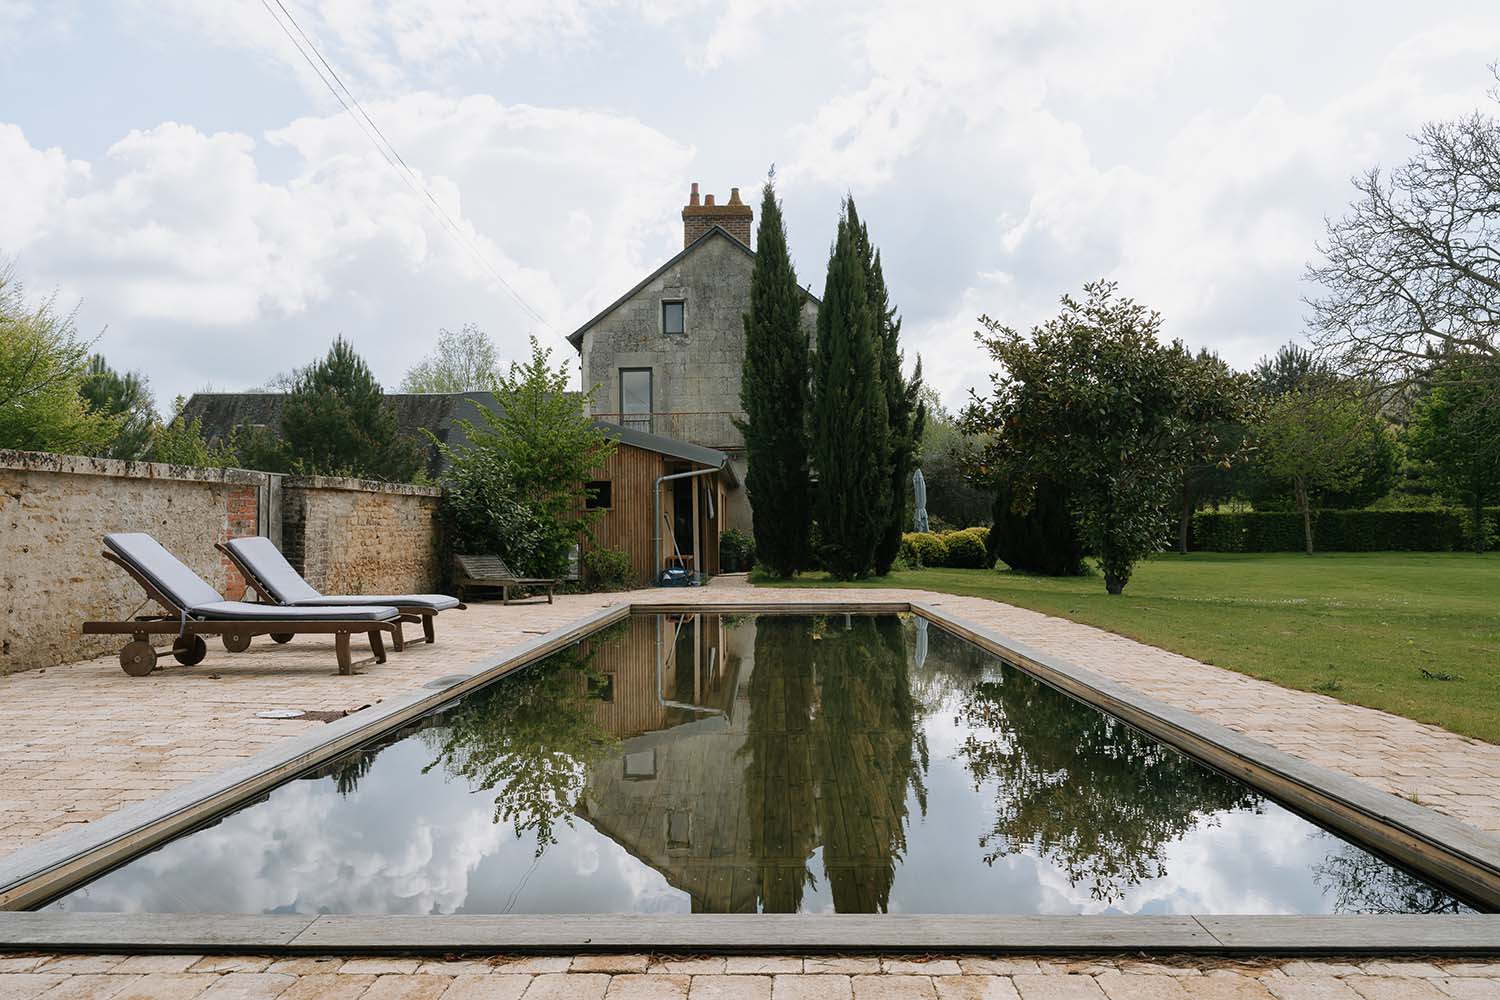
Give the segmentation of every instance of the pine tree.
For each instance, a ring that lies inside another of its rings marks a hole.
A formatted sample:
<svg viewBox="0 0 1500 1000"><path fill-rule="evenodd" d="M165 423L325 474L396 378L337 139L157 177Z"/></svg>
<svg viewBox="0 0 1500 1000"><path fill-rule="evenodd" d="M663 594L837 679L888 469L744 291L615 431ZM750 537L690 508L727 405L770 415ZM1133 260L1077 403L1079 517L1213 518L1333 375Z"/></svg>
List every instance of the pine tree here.
<svg viewBox="0 0 1500 1000"><path fill-rule="evenodd" d="M861 229L852 199L847 199L830 257L823 302L818 315L811 429L813 461L818 474L817 509L824 565L838 580L868 576L889 517L891 468L888 415L880 369L876 312L869 299L860 247Z"/></svg>
<svg viewBox="0 0 1500 1000"><path fill-rule="evenodd" d="M808 453L805 422L808 397L808 342L800 323L802 296L788 250L780 206L774 194L774 170L764 186L757 240L757 252L750 286L750 311L744 316L745 340L741 404L747 416L742 426L748 463L746 487L753 511L757 562L778 576L789 577L807 565L810 519Z"/></svg>
<svg viewBox="0 0 1500 1000"><path fill-rule="evenodd" d="M912 378L907 381L902 372L903 358L899 343L901 321L890 303L879 252L869 239L867 224L861 223L859 229L859 250L866 277L867 296L873 311L881 381L887 410L891 471L887 521L874 556L874 573L883 576L888 573L899 551L906 517L906 499L918 444L925 424L925 405L920 401L921 383L920 358Z"/></svg>
<svg viewBox="0 0 1500 1000"><path fill-rule="evenodd" d="M395 414L387 404L380 384L349 342L339 336L325 358L298 372L281 414L281 447L288 470L307 474L338 475L393 481L409 481L422 468L422 452L413 440L399 435Z"/></svg>

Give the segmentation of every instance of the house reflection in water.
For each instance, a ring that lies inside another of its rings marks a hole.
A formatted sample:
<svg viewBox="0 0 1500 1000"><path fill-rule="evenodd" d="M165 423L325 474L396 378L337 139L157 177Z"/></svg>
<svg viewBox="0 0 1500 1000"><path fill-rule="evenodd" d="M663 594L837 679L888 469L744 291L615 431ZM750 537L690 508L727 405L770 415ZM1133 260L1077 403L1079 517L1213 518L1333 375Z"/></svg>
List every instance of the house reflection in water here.
<svg viewBox="0 0 1500 1000"><path fill-rule="evenodd" d="M589 766L576 814L691 897L694 912L797 912L806 888L824 877L838 912L886 911L897 861L904 850L909 789L921 792L922 751L907 671L907 650L901 622L897 618L763 616L726 627L723 615L697 615L632 618L625 632L600 645L593 658L596 722L621 740L616 750Z"/></svg>

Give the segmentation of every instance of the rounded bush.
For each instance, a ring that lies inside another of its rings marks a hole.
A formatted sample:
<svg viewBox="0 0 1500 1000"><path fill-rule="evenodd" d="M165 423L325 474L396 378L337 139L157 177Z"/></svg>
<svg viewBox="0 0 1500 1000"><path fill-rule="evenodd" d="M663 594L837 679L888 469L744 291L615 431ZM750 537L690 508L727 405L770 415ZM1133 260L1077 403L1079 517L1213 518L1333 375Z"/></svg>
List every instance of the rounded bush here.
<svg viewBox="0 0 1500 1000"><path fill-rule="evenodd" d="M915 533L904 533L899 556L911 566L938 567L946 565L947 557L947 546L941 536L930 532Z"/></svg>
<svg viewBox="0 0 1500 1000"><path fill-rule="evenodd" d="M943 565L953 568L978 569L986 568L989 562L983 536L977 535L971 530L965 530L950 533L941 537L946 549L946 559Z"/></svg>

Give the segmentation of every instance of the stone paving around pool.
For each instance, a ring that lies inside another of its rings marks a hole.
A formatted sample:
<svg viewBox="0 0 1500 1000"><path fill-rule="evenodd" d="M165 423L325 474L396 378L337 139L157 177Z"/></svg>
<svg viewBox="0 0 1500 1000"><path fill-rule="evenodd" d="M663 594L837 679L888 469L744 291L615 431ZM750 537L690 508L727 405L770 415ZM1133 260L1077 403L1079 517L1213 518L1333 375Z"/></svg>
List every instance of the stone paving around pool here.
<svg viewBox="0 0 1500 1000"><path fill-rule="evenodd" d="M233 765L288 737L322 726L319 721L259 719L255 712L283 707L326 712L353 711L442 677L611 605L693 601L779 604L854 601L865 603L921 601L1077 664L1325 767L1339 771L1493 833L1500 833L1500 748L1382 712L1344 704L1322 695L1289 690L1072 622L978 598L898 590L796 590L714 586L701 590L649 590L623 594L562 596L553 604L485 604L440 616L436 645L413 644L381 665L366 663L355 677L337 675L331 641L308 637L282 647L260 638L247 653L227 654L215 640L204 663L187 669L163 655L164 668L143 679L126 676L113 656L0 677L0 855L30 845L43 836L90 822L124 806Z"/></svg>
<svg viewBox="0 0 1500 1000"><path fill-rule="evenodd" d="M398 1000L890 1000L1391 1000L1493 1000L1500 997L1500 962L1408 959L1357 960L1233 961L1188 958L1139 961L1099 958L941 958L892 960L872 957L673 957L640 955L468 959L436 962L410 958L274 958L246 956L142 955L0 956L0 1000L40 997L79 1000L313 1000Z"/></svg>

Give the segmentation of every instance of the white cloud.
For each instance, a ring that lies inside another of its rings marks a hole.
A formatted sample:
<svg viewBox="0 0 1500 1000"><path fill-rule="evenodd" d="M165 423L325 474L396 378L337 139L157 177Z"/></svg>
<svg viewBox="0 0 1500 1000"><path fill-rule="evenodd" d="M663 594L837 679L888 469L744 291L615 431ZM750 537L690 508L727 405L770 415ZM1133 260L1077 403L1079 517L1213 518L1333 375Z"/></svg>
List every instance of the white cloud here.
<svg viewBox="0 0 1500 1000"><path fill-rule="evenodd" d="M1407 156L1406 134L1427 120L1471 111L1482 99L1483 47L1500 33L1500 13L1462 14L1375 52L1324 53L1333 65L1354 57L1360 69L1314 87L1299 75L1275 76L1268 91L1239 82L1263 25L1223 8L1205 15L1197 5L1143 4L1110 7L1072 3L880 8L872 11L859 47L865 81L824 101L797 133L800 147L783 174L793 186L854 189L873 229L885 215L952 185L968 189L973 206L960 232L924 232L925 253L945 253L973 276L937 296L901 286L900 247L886 258L898 302L924 295L940 306L907 318L908 353L921 351L930 382L954 405L992 369L971 336L981 312L1022 329L1055 312L1057 296L1099 276L1120 279L1122 291L1164 312L1167 336L1214 348L1241 366L1302 333L1301 275L1328 214L1337 214L1350 195L1348 177L1370 165Z"/></svg>
<svg viewBox="0 0 1500 1000"><path fill-rule="evenodd" d="M205 133L174 122L124 136L95 164L71 161L59 150L35 150L13 126L0 126L0 159L9 180L0 197L0 245L22 257L22 274L34 283L59 284L65 297L87 296L83 321L110 327L100 346L114 364L146 369L166 395L204 385L250 386L313 356L339 331L350 335L389 385L425 350L438 326L478 320L513 357L531 330L548 337L514 302L486 266L455 241L419 194L410 189L345 117L308 118L267 134L263 145L240 133ZM680 170L693 151L630 119L595 111L503 105L488 97L457 99L420 93L368 107L444 209L523 298L562 333L630 284L672 247L677 223L669 210L681 195ZM295 165L289 180L270 182L256 162L269 146L289 153Z"/></svg>

